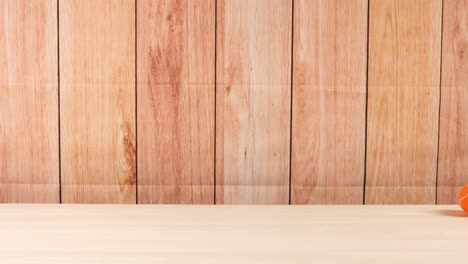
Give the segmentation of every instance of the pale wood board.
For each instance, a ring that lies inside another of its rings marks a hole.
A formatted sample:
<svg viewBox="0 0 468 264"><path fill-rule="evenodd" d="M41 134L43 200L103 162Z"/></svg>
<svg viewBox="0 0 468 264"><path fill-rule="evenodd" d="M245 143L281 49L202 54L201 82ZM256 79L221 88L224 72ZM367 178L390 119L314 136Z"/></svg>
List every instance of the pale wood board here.
<svg viewBox="0 0 468 264"><path fill-rule="evenodd" d="M138 203L214 203L214 113L215 99L214 95L215 67L215 0L187 0L179 1L171 0L153 1L138 1L138 48L137 52L138 72L138 101L137 105L138 135Z"/></svg>
<svg viewBox="0 0 468 264"><path fill-rule="evenodd" d="M61 151L62 201L66 203L136 203L135 114L135 0L112 0L90 1L70 0L59 2L60 52L60 77Z"/></svg>
<svg viewBox="0 0 468 264"><path fill-rule="evenodd" d="M59 202L59 167L58 102L57 8L55 0L20 1L14 0L0 1L0 202L25 202L54 203Z"/></svg>
<svg viewBox="0 0 468 264"><path fill-rule="evenodd" d="M240 203L283 204L288 203L290 130L291 70L292 1L284 0L261 1L253 0L218 0L217 5L217 21L216 132L216 203Z"/></svg>
<svg viewBox="0 0 468 264"><path fill-rule="evenodd" d="M368 103L366 203L427 204L435 204L439 105L439 98L442 0L419 0L409 1L405 0L385 1L371 0L369 10L369 46Z"/></svg>
<svg viewBox="0 0 468 264"><path fill-rule="evenodd" d="M0 263L9 263L209 263L370 263L444 263L457 264L466 263L466 246L468 242L467 214L462 213L457 206L260 206L186 206L124 205L0 205Z"/></svg>
<svg viewBox="0 0 468 264"><path fill-rule="evenodd" d="M365 139L367 46L367 0L342 1L338 0L323 0L317 1L299 0L294 3L294 34L292 139L291 182L291 203L296 204L363 204Z"/></svg>
<svg viewBox="0 0 468 264"><path fill-rule="evenodd" d="M463 185L468 184L468 66L468 0L452 0L444 2L443 38L442 47L442 71L441 94L440 132L439 141L439 155L438 178L437 202L441 204L454 203L458 203L458 192Z"/></svg>

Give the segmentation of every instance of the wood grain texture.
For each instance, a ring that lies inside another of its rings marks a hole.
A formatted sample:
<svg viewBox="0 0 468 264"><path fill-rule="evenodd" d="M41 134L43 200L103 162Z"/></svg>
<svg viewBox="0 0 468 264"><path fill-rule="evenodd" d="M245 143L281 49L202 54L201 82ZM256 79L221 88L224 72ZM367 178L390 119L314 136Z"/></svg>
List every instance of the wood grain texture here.
<svg viewBox="0 0 468 264"><path fill-rule="evenodd" d="M467 215L454 205L436 206L236 206L177 206L131 205L0 205L0 206L0 263L19 264L80 264L84 263L115 264L136 263L140 264L169 263L173 264L200 263L213 264L217 263L282 264L286 263L303 264L317 263L324 264L378 264L413 263L436 264L446 263L455 264L465 264L468 240Z"/></svg>
<svg viewBox="0 0 468 264"><path fill-rule="evenodd" d="M71 0L69 1L60 1L60 78L61 98L60 102L61 124L62 200L66 203L135 203L136 199L135 124L135 0L111 0L89 1Z"/></svg>
<svg viewBox="0 0 468 264"><path fill-rule="evenodd" d="M294 33L293 106L291 179L292 185L291 203L296 204L361 204L363 199L366 103L367 23L367 0L342 1L338 0L321 0L317 1L299 0L294 3Z"/></svg>
<svg viewBox="0 0 468 264"><path fill-rule="evenodd" d="M215 40L215 0L146 0L138 2L138 112L138 203L214 203L214 122Z"/></svg>
<svg viewBox="0 0 468 264"><path fill-rule="evenodd" d="M366 203L374 204L394 203L399 204L435 204L439 97L442 0L416 0L412 1L400 0L370 0L369 55L368 117L367 144L367 168Z"/></svg>
<svg viewBox="0 0 468 264"><path fill-rule="evenodd" d="M56 0L39 0L35 1L17 0L5 0L0 2L0 202L31 203L54 203L59 202L59 177L58 96L57 14Z"/></svg>
<svg viewBox="0 0 468 264"><path fill-rule="evenodd" d="M290 130L291 68L292 1L284 0L259 1L254 0L219 0L217 4L217 47L216 150L216 203L250 203L281 204L288 203Z"/></svg>
<svg viewBox="0 0 468 264"><path fill-rule="evenodd" d="M463 185L468 184L468 72L468 0L452 0L444 2L442 57L441 105L440 124L438 182L437 201L442 204L451 203L458 203L458 192Z"/></svg>

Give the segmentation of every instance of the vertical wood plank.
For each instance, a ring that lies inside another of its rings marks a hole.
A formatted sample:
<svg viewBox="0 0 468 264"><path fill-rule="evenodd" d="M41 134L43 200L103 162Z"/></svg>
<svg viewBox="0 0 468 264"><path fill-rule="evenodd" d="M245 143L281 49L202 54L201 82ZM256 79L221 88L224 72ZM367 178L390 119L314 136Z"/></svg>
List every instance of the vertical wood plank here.
<svg viewBox="0 0 468 264"><path fill-rule="evenodd" d="M19 0L5 0L0 2L0 202L29 203L54 203L59 202L58 105L57 97L58 93L57 54L57 11L56 0L39 0L35 1Z"/></svg>
<svg viewBox="0 0 468 264"><path fill-rule="evenodd" d="M138 76L138 175L138 197L140 203L214 203L214 94L215 64L215 0L139 0L138 5Z"/></svg>
<svg viewBox="0 0 468 264"><path fill-rule="evenodd" d="M439 98L442 0L416 0L412 1L400 0L370 0L369 59L367 168L366 204L384 204L388 203L405 204L433 204L435 200Z"/></svg>
<svg viewBox="0 0 468 264"><path fill-rule="evenodd" d="M349 1L333 0L310 1L306 0L296 0L294 6L294 47L292 137L291 199L292 204L361 204L363 200L366 98L367 29L367 0L353 0Z"/></svg>
<svg viewBox="0 0 468 264"><path fill-rule="evenodd" d="M441 106L440 123L438 187L438 203L443 204L458 203L458 192L463 185L468 184L468 69L468 0L452 0L444 2L443 31L442 56Z"/></svg>
<svg viewBox="0 0 468 264"><path fill-rule="evenodd" d="M216 203L242 203L287 204L289 199L289 175L291 67L292 0L282 0L260 1L256 0L219 0L217 6L217 81L216 162Z"/></svg>
<svg viewBox="0 0 468 264"><path fill-rule="evenodd" d="M61 124L62 198L64 203L135 203L136 199L135 126L135 0L108 0L90 1L70 0L59 2L60 32Z"/></svg>

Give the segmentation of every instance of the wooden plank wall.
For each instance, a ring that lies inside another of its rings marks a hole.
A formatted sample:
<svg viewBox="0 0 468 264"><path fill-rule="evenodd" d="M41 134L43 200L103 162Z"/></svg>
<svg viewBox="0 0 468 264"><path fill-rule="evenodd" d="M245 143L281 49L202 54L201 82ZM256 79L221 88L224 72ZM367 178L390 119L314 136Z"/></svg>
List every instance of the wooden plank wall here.
<svg viewBox="0 0 468 264"><path fill-rule="evenodd" d="M239 1L219 0L217 8L217 64L216 89L217 93L216 104L217 108L216 141L216 203L248 203L287 204L289 200L289 174L291 71L292 2L288 0L274 0L268 1L246 0Z"/></svg>
<svg viewBox="0 0 468 264"><path fill-rule="evenodd" d="M59 202L59 182L58 101L57 11L57 2L47 0L27 1L7 0L0 2L0 202L29 203L33 202L46 203L54 203Z"/></svg>
<svg viewBox="0 0 468 264"><path fill-rule="evenodd" d="M160 1L144 0L138 2L138 75L138 112L138 166L139 178L138 195L140 203L214 203L214 114L215 44L215 0L186 0L180 1L166 0Z"/></svg>
<svg viewBox="0 0 468 264"><path fill-rule="evenodd" d="M444 204L454 203L458 203L458 191L464 184L468 184L468 69L468 0L454 0L452 1L444 1L443 28L441 89L440 130L439 140L440 148L439 155L437 201Z"/></svg>
<svg viewBox="0 0 468 264"><path fill-rule="evenodd" d="M364 171L365 160L366 81L367 47L367 0L338 1L322 0L318 1L300 0L295 2L294 17L294 42L292 146L292 166L291 170L292 183L291 196L293 204L358 204L363 202Z"/></svg>
<svg viewBox="0 0 468 264"><path fill-rule="evenodd" d="M104 0L94 1L68 0L59 3L60 69L61 172L62 186L62 201L66 203L136 203L135 115L135 6L133 1L125 0Z"/></svg>
<svg viewBox="0 0 468 264"><path fill-rule="evenodd" d="M100 203L299 204L417 204L456 203L458 191L468 180L468 0L102 0L90 1L68 0L0 0L0 202Z"/></svg>
<svg viewBox="0 0 468 264"><path fill-rule="evenodd" d="M369 18L369 57L368 90L367 154L366 181L366 203L404 203L415 204L435 203L438 135L439 95L441 48L441 32L442 0L398 0L386 1L376 0L370 1Z"/></svg>

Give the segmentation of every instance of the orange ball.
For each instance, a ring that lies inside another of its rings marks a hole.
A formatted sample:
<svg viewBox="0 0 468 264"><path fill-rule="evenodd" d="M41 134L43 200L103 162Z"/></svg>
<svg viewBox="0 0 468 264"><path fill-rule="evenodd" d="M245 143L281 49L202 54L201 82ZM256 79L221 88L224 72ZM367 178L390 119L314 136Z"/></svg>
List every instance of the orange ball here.
<svg viewBox="0 0 468 264"><path fill-rule="evenodd" d="M462 209L466 212L468 212L468 185L465 185L460 191L458 199L460 205Z"/></svg>

